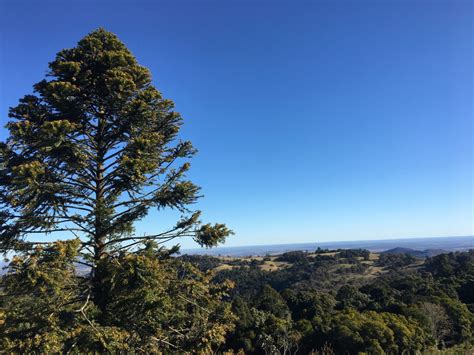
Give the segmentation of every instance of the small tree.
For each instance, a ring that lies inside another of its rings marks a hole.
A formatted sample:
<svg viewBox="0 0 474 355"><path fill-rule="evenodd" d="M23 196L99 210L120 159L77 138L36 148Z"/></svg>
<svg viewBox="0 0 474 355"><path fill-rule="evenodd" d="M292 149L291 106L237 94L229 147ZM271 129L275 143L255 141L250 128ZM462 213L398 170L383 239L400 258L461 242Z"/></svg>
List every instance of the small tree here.
<svg viewBox="0 0 474 355"><path fill-rule="evenodd" d="M144 242L154 241L159 244L181 237L191 237L202 246L210 247L222 242L231 232L224 224L201 225L199 212L188 208L199 198L199 188L184 177L190 165L186 160L196 153L190 141L178 141L177 137L182 121L180 114L174 111L174 102L163 98L161 94L151 83L151 75L148 69L139 65L133 55L115 35L99 28L82 39L75 48L60 51L49 65L48 78L34 85L35 95L28 95L21 99L18 106L10 109L8 128L10 134L6 142L0 144L0 252L24 250L41 243L32 241L31 236L60 233L63 238L76 237L81 240L81 260L92 268L91 281L92 299L97 303L101 298L102 273L97 270L101 260L112 257L123 251L135 250ZM160 210L171 208L182 212L182 218L170 229L141 236L134 235L133 223L146 216L151 208Z"/></svg>
<svg viewBox="0 0 474 355"><path fill-rule="evenodd" d="M445 310L441 305L427 302L423 302L419 307L420 312L423 317L428 331L431 336L435 342L435 345L438 346L449 336L452 331L452 325L447 314Z"/></svg>

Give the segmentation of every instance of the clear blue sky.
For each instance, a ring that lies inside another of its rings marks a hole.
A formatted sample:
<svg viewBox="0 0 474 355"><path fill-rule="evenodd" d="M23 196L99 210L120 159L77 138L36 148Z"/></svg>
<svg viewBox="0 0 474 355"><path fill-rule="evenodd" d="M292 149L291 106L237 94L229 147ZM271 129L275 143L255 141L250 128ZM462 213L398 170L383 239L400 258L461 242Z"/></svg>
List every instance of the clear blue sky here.
<svg viewBox="0 0 474 355"><path fill-rule="evenodd" d="M49 62L60 49L73 46L87 33L101 26L117 34L143 64L152 70L155 84L186 118L181 137L193 141L200 153L193 161L191 178L202 187L205 197L199 204L207 221L225 222L237 232L226 245L240 245L447 235L473 235L473 93L474 12L472 1L258 1L49 1L0 0L0 114L2 125L6 123L8 107L15 105L20 97L31 92L32 84L43 78ZM157 231L171 222L171 216L152 215L138 225L138 231ZM5 139L6 131L1 128L0 138Z"/></svg>

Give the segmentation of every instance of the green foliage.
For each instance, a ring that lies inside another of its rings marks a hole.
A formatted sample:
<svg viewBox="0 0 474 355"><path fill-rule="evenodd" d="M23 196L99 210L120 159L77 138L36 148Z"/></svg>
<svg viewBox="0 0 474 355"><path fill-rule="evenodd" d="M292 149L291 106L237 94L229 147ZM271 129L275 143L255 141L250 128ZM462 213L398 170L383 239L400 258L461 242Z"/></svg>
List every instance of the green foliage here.
<svg viewBox="0 0 474 355"><path fill-rule="evenodd" d="M468 342L473 340L474 324L474 316L469 310L465 304L456 299L445 297L439 300L444 307L451 323L453 326L453 330L450 339L446 342L453 344Z"/></svg>
<svg viewBox="0 0 474 355"><path fill-rule="evenodd" d="M231 284L210 285L211 274L203 274L190 264L174 259L161 260L153 255L139 254L127 254L98 266L105 275L103 287L107 290L107 303L105 307L105 322L125 329L129 332L139 334L141 343L134 346L153 351L160 349L199 350L211 350L213 346L223 342L225 333L232 328L232 316L230 312L230 304L219 302L229 289Z"/></svg>
<svg viewBox="0 0 474 355"><path fill-rule="evenodd" d="M369 250L363 249L343 249L338 252L337 256L341 258L356 258L360 257L364 259L365 260L369 260L370 254Z"/></svg>
<svg viewBox="0 0 474 355"><path fill-rule="evenodd" d="M308 259L307 253L306 253L302 251L290 251L292 252L287 252L280 255L276 260L279 261L293 263L302 263L307 262L307 257Z"/></svg>
<svg viewBox="0 0 474 355"><path fill-rule="evenodd" d="M200 269L198 270L205 271L212 270L216 268L220 265L221 261L216 257L209 256L205 255L192 255L186 254L181 256L180 255L180 259L187 262L191 263L197 267Z"/></svg>
<svg viewBox="0 0 474 355"><path fill-rule="evenodd" d="M34 94L24 96L16 107L10 108L9 137L0 147L0 253L17 252L9 274L2 280L4 316L2 335L2 347L17 352L126 351L157 352L163 350L210 349L224 340L224 335L231 327L229 306L218 301L225 295L225 283L219 286L211 285L209 276L188 265L168 258L178 247L168 250L158 249L158 245L182 237L193 238L200 246L213 247L233 233L223 224L201 224L201 212L190 208L198 200L200 188L185 177L190 165L189 160L196 152L190 141L179 141L178 134L184 120L174 109L174 103L164 97L152 84L150 71L139 64L133 55L115 35L100 28L81 39L75 48L61 50L50 64L47 78L34 85ZM141 236L134 234L133 223L145 217L150 210L173 209L182 214L181 219L173 226ZM32 241L31 235L57 234L64 238L75 238L74 242L49 243ZM74 262L86 265L90 273L76 276Z"/></svg>
<svg viewBox="0 0 474 355"><path fill-rule="evenodd" d="M285 301L279 293L269 285L265 285L261 291L256 301L256 307L260 310L270 313L279 318L286 319L290 318L290 313L287 305Z"/></svg>
<svg viewBox="0 0 474 355"><path fill-rule="evenodd" d="M420 326L424 329L427 336L428 343L430 343L438 347L443 347L449 341L449 337L452 336L452 324L448 316L444 307L440 304L428 302L422 302L409 306L404 313L416 320Z"/></svg>
<svg viewBox="0 0 474 355"><path fill-rule="evenodd" d="M26 248L31 233L70 233L74 236L80 236L84 247L90 247L94 261L128 247L136 247L143 240L167 241L177 237L191 237L202 246L210 247L224 241L232 232L222 224L200 225L200 212L188 209L199 197L199 188L185 177L190 165L188 161L196 152L190 141L178 141L178 134L183 121L181 115L175 111L173 102L162 97L161 93L151 84L151 74L148 69L140 65L123 43L113 34L100 28L80 40L76 47L60 51L49 65L48 78L34 85L34 95L27 95L8 113L12 120L7 124L10 134L5 144L0 144L0 162L4 167L0 173L0 251ZM160 210L170 207L184 214L179 222L165 231L138 237L133 234L133 223L146 216L151 207Z"/></svg>
<svg viewBox="0 0 474 355"><path fill-rule="evenodd" d="M377 354L391 354L425 352L434 352L438 349L445 349L446 353L453 353L446 349L471 349L473 345L473 314L464 300L470 299L469 289L474 275L472 271L472 252L448 254L444 257L439 256L426 260L426 264L414 268L392 265L379 275L364 275L366 269L346 275L341 286L339 266L347 265L347 261L362 257L357 253L347 252L344 258L325 255L320 252L315 257L301 253L288 254L293 262L285 259L289 266L270 272L261 270L259 264L252 265L241 262L232 269L220 271L216 278L218 283L226 277L236 282L237 295L234 300L233 310L239 318L234 331L228 334L226 345L235 351L242 349L246 352L257 353L284 353L285 349L293 351L298 348L298 353L320 353ZM290 348L286 348L271 334L276 334L283 339L289 339ZM275 259L288 258L287 253ZM279 322L273 322L272 316L276 316ZM298 256L306 256L303 263ZM281 329L277 324L284 325Z"/></svg>
<svg viewBox="0 0 474 355"><path fill-rule="evenodd" d="M413 264L417 259L411 255L406 253L396 254L386 253L382 253L377 261L377 265L380 266L390 268L398 268L406 266Z"/></svg>
<svg viewBox="0 0 474 355"><path fill-rule="evenodd" d="M441 254L431 258L428 258L425 264L426 270L438 277L454 278L465 278L474 275L474 250L470 250L467 252L460 252L444 254Z"/></svg>
<svg viewBox="0 0 474 355"><path fill-rule="evenodd" d="M236 317L237 318L234 331L229 334L226 341L226 345L234 350L238 350L242 349L246 353L255 351L255 347L257 334L254 325L255 325L254 316L248 304L241 297L236 297L233 302L232 306L232 310Z"/></svg>
<svg viewBox="0 0 474 355"><path fill-rule="evenodd" d="M329 311L333 309L335 305L335 299L329 294L312 290L304 290L296 291L292 289L285 289L282 293L291 311L293 319L298 320L308 319L322 324L324 320L324 316L329 313Z"/></svg>
<svg viewBox="0 0 474 355"><path fill-rule="evenodd" d="M265 285L258 295L254 303L250 305L245 301L237 296L233 303L233 310L237 318L235 331L229 334L226 343L231 349L254 353L285 353L296 347L301 335L293 326L289 309L280 294L269 286Z"/></svg>
<svg viewBox="0 0 474 355"><path fill-rule="evenodd" d="M224 342L226 333L233 329L234 317L231 312L230 304L222 301L232 285L228 283L219 285L210 284L211 274L198 271L193 265L174 259L160 258L159 251L153 248L137 253L124 253L115 258L102 260L98 268L105 275L102 286L106 292L104 311L100 312L97 306L90 299L91 293L90 284L87 279L76 274L74 264L79 244L78 239L68 242L58 242L46 248L39 248L33 252L14 258L10 265L11 271L2 280L2 321L0 325L0 348L10 352L36 352L53 353L70 351L79 353L92 352L136 351L150 353L159 353L163 351L211 351Z"/></svg>
<svg viewBox="0 0 474 355"><path fill-rule="evenodd" d="M75 342L87 333L90 340L96 333L87 321L87 317L96 310L90 305L83 314L78 300L87 287L76 274L74 264L79 243L78 239L68 242L59 242L45 248L37 247L34 251L23 256L15 256L9 266L10 272L1 279L3 321L0 329L0 348L12 352L40 352L49 353L60 352L62 349L72 347Z"/></svg>
<svg viewBox="0 0 474 355"><path fill-rule="evenodd" d="M352 353L365 352L377 354L386 353L391 353L395 354L401 352L402 350L411 351L421 350L423 346L423 332L414 321L411 321L402 316L389 313L379 313L371 311L360 313L354 310L349 310L344 312L335 314L331 321L330 329L328 333L329 341L335 347L336 351L345 351L349 350Z"/></svg>
<svg viewBox="0 0 474 355"><path fill-rule="evenodd" d="M338 300L338 308L342 309L351 308L358 309L362 309L366 308L369 302L369 296L359 291L355 286L349 285L343 285L338 291L336 297L337 302Z"/></svg>
<svg viewBox="0 0 474 355"><path fill-rule="evenodd" d="M2 287L5 293L0 314L1 347L18 352L87 352L122 351L156 353L160 352L229 351L259 354L308 353L389 354L425 352L434 352L438 349L459 349L472 349L474 316L457 292L471 281L470 264L464 263L465 271L449 276L428 273L427 269L433 267L432 260L415 270L395 269L368 280L362 285L350 284L331 290L312 280L315 264L320 275L338 278L337 263L346 263L348 258L324 259L300 263L297 259L292 267L270 272L260 270L261 264L235 259L233 269L224 270L215 275L212 269L217 268L222 259L202 256L170 258L170 252L150 241L133 253L123 252L101 260L94 272L102 274L99 294L103 295L103 304L98 300L92 303L90 279L76 274L74 266L81 242L75 241L38 248L12 260L10 273L3 279ZM449 263L466 259L467 252L448 256ZM227 277L238 283L234 293ZM270 284L277 284L281 290L274 289ZM290 276L292 271L297 275L293 281ZM198 271L197 265L208 271Z"/></svg>

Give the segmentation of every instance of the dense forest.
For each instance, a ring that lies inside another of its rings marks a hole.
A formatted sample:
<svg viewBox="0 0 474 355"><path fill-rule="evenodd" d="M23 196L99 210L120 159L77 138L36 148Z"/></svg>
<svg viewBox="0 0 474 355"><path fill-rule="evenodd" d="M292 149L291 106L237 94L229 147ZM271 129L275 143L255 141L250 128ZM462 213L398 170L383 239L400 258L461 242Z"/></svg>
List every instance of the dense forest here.
<svg viewBox="0 0 474 355"><path fill-rule="evenodd" d="M8 273L2 279L2 300L0 315L0 347L8 352L70 353L131 351L140 353L173 352L279 354L395 354L416 353L469 354L474 345L474 250L443 254L424 259L418 259L406 254L371 253L366 250L318 250L314 252L295 251L273 256L239 258L176 254L172 251L150 245L139 252L120 255L104 267L107 273L105 311L101 310L90 301L83 302L79 296L87 281L87 272L77 262L77 241L56 243L53 247L40 248L27 256L12 258Z"/></svg>
<svg viewBox="0 0 474 355"><path fill-rule="evenodd" d="M214 283L219 284L225 280L233 280L235 287L230 291L229 301L237 318L234 329L227 335L225 344L220 349L236 351L242 349L247 353L277 354L318 352L323 353L348 353L393 354L440 349L455 349L455 353L467 352L473 347L474 313L474 251L443 254L424 260L415 258L407 254L372 254L365 250L350 250L326 251L321 250L313 253L299 251L259 258L218 258L206 256L182 256L183 259L197 263L202 270L215 270Z"/></svg>

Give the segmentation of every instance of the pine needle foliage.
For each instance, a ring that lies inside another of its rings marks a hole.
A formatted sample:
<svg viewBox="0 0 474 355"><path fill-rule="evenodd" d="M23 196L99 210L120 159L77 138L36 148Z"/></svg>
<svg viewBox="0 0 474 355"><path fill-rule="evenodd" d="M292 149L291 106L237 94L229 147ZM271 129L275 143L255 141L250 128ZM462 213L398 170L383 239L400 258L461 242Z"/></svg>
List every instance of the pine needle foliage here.
<svg viewBox="0 0 474 355"><path fill-rule="evenodd" d="M100 267L104 276L103 290L107 297L102 311L90 298L88 277L79 273L75 263L80 245L78 239L41 246L16 256L10 263L9 272L1 279L0 328L0 348L8 353L82 353L126 352L151 354L166 352L211 352L224 342L226 333L233 329L234 319L228 302L222 302L233 284L227 282L217 285L210 283L212 273L202 273L190 264L163 255L160 249L150 245L138 253L122 253L116 257L102 259Z"/></svg>
<svg viewBox="0 0 474 355"><path fill-rule="evenodd" d="M0 253L15 255L0 285L0 348L13 352L68 353L128 351L146 353L199 350L208 351L222 342L232 323L229 305L220 302L229 285L211 286L209 276L169 256L180 246L165 250L163 244L176 238L189 237L205 248L215 246L232 233L224 224L202 224L200 211L191 208L200 196L200 188L185 177L196 150L190 142L180 140L178 134L183 122L172 101L165 98L153 85L150 71L139 64L133 55L115 35L100 28L81 39L76 47L60 51L49 65L48 77L34 85L34 94L24 96L16 107L10 108L7 126L9 135L5 142L0 142ZM151 209L161 211L167 209L178 211L181 216L176 224L142 235L135 234L134 223L146 217ZM78 273L78 265L85 269L86 273Z"/></svg>
<svg viewBox="0 0 474 355"><path fill-rule="evenodd" d="M23 97L17 106L10 109L9 138L0 145L0 161L2 168L0 174L0 251L19 250L32 246L30 236L59 233L62 238L81 238L81 254L94 266L102 258L152 240L161 243L180 237L191 237L202 246L211 247L223 241L231 232L224 224L202 225L200 221L200 211L190 209L200 196L198 187L185 177L190 166L189 160L196 152L191 142L178 140L178 133L183 121L171 100L165 99L153 85L150 71L139 64L133 55L115 35L103 29L98 29L80 40L75 48L61 50L50 64L47 78L34 85L34 94ZM134 234L133 223L144 218L151 209L160 210L169 208L180 211L183 217L168 229L139 236Z"/></svg>

